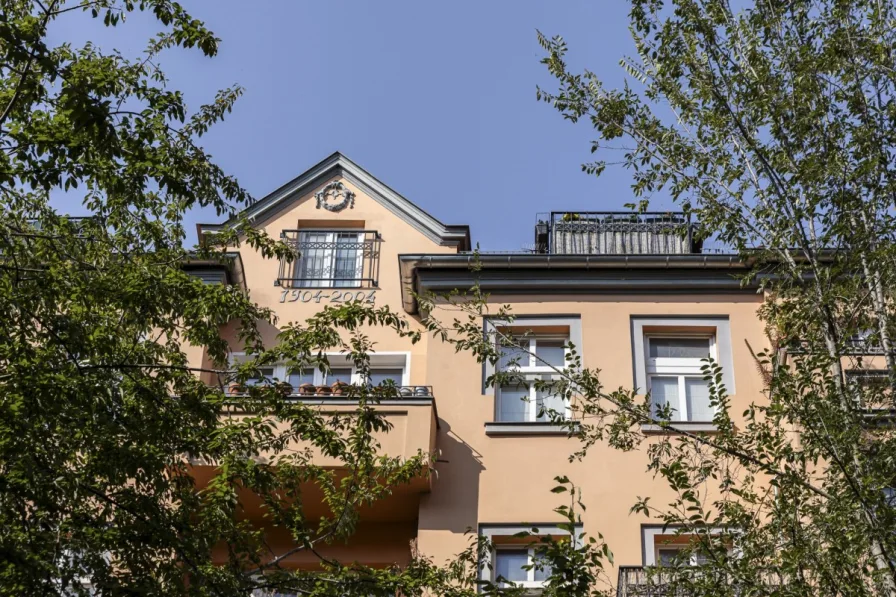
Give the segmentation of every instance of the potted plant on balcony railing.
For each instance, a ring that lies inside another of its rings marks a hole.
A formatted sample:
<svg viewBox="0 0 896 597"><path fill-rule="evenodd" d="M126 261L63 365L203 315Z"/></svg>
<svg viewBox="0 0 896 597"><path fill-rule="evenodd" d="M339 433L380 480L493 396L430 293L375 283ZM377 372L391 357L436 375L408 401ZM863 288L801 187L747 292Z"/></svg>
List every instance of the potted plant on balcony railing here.
<svg viewBox="0 0 896 597"><path fill-rule="evenodd" d="M300 395L309 396L316 394L316 387L313 383L301 383L298 389Z"/></svg>
<svg viewBox="0 0 896 597"><path fill-rule="evenodd" d="M229 395L239 395L244 394L246 390L245 386L237 382L232 382L229 387Z"/></svg>
<svg viewBox="0 0 896 597"><path fill-rule="evenodd" d="M321 395L329 396L331 393L331 387L326 385L318 385L320 386L316 386L316 394Z"/></svg>
<svg viewBox="0 0 896 597"><path fill-rule="evenodd" d="M278 392L285 397L292 395L294 390L293 386L287 382L276 382L275 386Z"/></svg>
<svg viewBox="0 0 896 597"><path fill-rule="evenodd" d="M336 381L330 386L333 395L337 395L339 396L344 395L348 393L349 384L343 381Z"/></svg>

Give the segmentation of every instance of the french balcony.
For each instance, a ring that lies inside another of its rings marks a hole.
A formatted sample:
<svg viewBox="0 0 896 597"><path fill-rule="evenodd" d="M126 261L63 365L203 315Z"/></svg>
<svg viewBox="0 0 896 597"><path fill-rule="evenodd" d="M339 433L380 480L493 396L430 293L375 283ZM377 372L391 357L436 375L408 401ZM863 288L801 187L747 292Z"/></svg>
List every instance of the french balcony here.
<svg viewBox="0 0 896 597"><path fill-rule="evenodd" d="M282 231L281 237L294 251L297 258L290 262L286 259L281 260L275 285L288 289L307 288L374 288L378 286L381 238L378 231L342 229L302 229Z"/></svg>
<svg viewBox="0 0 896 597"><path fill-rule="evenodd" d="M684 572L680 570L665 572L662 568L656 567L647 568L640 566L620 566L618 576L617 589L616 593L617 597L690 597L685 588L674 582L673 574L679 575ZM742 587L728 578L712 579L726 587L725 594L748 595L754 592L753 587ZM765 587L778 587L784 584L779 574L759 571L755 581ZM687 570L687 572L696 575L704 574L699 565Z"/></svg>

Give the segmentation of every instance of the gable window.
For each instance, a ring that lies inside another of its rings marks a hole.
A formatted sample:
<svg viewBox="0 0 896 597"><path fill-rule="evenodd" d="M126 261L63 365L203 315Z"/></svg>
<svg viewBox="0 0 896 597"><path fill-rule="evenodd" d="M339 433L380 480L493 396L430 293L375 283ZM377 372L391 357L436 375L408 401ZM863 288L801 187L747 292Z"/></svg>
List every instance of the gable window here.
<svg viewBox="0 0 896 597"><path fill-rule="evenodd" d="M344 229L325 230L310 229L306 230L285 230L280 235L298 254L294 261L281 260L277 285L289 288L349 288L372 287L377 285L380 237L376 231Z"/></svg>
<svg viewBox="0 0 896 597"><path fill-rule="evenodd" d="M704 374L702 368L705 364L704 359L715 356L714 338L710 336L693 336L650 334L644 339L647 346L646 367L648 387L656 412L660 412L667 407L671 410L671 421L711 422L716 412L710 403L709 381L703 379Z"/></svg>
<svg viewBox="0 0 896 597"><path fill-rule="evenodd" d="M568 337L556 335L539 334L523 337L515 337L509 341L502 338L501 357L498 363L498 371L510 374L507 379L498 387L496 406L496 421L501 422L549 422L551 411L566 415L568 410L565 398L544 385L560 379L558 371L567 368L567 349Z"/></svg>
<svg viewBox="0 0 896 597"><path fill-rule="evenodd" d="M359 285L361 275L362 251L362 241L360 232L309 231L300 233L298 242L300 257L295 263L296 273L295 278L298 282L298 287L315 287L319 286L350 287Z"/></svg>

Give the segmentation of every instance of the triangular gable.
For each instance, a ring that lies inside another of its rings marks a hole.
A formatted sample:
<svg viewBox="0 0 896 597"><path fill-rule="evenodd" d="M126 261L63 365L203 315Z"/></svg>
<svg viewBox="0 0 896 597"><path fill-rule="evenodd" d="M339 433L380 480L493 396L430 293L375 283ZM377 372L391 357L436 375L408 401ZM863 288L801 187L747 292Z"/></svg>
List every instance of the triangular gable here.
<svg viewBox="0 0 896 597"><path fill-rule="evenodd" d="M463 225L445 225L410 201L377 179L365 170L339 152L335 152L291 181L246 208L242 213L250 221L261 221L283 209L295 200L337 176L341 176L365 192L368 196L382 205L394 214L433 241L443 246L454 246L461 250L470 250L469 226ZM218 225L199 225L200 236L203 232L212 232L233 225L233 219Z"/></svg>

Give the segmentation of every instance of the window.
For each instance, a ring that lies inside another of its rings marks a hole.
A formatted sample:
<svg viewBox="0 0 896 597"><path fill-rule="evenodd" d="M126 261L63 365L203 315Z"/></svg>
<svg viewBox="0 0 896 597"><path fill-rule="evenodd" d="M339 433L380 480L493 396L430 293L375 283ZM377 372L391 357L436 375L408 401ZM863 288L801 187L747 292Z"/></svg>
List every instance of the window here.
<svg viewBox="0 0 896 597"><path fill-rule="evenodd" d="M275 367L263 367L259 369L260 376L249 378L247 381L246 385L250 386L261 385L265 383L272 383L274 380Z"/></svg>
<svg viewBox="0 0 896 597"><path fill-rule="evenodd" d="M362 232L350 231L307 231L299 233L298 240L299 259L295 261L295 278L297 287L357 287L361 285L363 274L363 253L364 241Z"/></svg>
<svg viewBox="0 0 896 597"><path fill-rule="evenodd" d="M685 564L691 566L699 566L708 563L708 557L703 553L693 550L688 553L684 553L688 546L682 545L675 546L671 545L665 545L656 549L656 564L660 566L673 566Z"/></svg>
<svg viewBox="0 0 896 597"><path fill-rule="evenodd" d="M893 407L892 392L890 385L889 372L885 369L864 369L851 369L846 371L847 382L855 401L857 408L861 410L865 426L892 427L896 419L896 411Z"/></svg>
<svg viewBox="0 0 896 597"><path fill-rule="evenodd" d="M727 315L687 316L666 315L661 317L635 315L630 318L634 384L640 394L651 392L652 399L659 404L668 404L674 409L672 421L687 422L686 427L696 430L711 432L715 430L712 421L715 413L708 402L708 384L702 381L703 376L701 359L711 356L721 369L721 382L730 396L736 395L730 322ZM642 425L643 431L661 431L660 426Z"/></svg>
<svg viewBox="0 0 896 597"><path fill-rule="evenodd" d="M541 556L544 546L543 539L550 536L556 541L570 541L576 548L581 547L582 525L577 523L572 529L553 524L538 524L536 529L530 525L500 524L480 524L478 534L491 548L483 551L478 573L478 581L495 583L500 587L508 587L515 586L527 589L526 594L539 593L552 573L550 566Z"/></svg>
<svg viewBox="0 0 896 597"><path fill-rule="evenodd" d="M709 382L703 379L704 359L715 355L714 338L709 336L682 336L648 335L645 340L647 346L646 365L647 380L652 402L658 412L667 407L671 409L671 421L709 422L713 420L715 412L710 402Z"/></svg>
<svg viewBox="0 0 896 597"><path fill-rule="evenodd" d="M518 587L541 588L552 573L549 564L543 563L536 568L535 564L539 557L537 551L534 547L521 547L499 546L494 549L494 562L493 579L501 587ZM525 568L532 565L530 569Z"/></svg>
<svg viewBox="0 0 896 597"><path fill-rule="evenodd" d="M370 386L383 386L389 384L397 386L401 386L404 372L401 368L385 368L371 369L367 381Z"/></svg>
<svg viewBox="0 0 896 597"><path fill-rule="evenodd" d="M643 525L641 529L644 559L643 566L697 566L705 564L710 560L707 554L700 549L701 545L696 541L723 541L729 554L737 553L733 548L733 538L731 534L720 528L709 528L701 532L701 536L677 533L675 528L665 528L660 525ZM710 536L702 536L702 532L707 532Z"/></svg>
<svg viewBox="0 0 896 597"><path fill-rule="evenodd" d="M499 347L501 354L498 364L498 371L512 373L512 379L504 380L497 393L496 418L498 422L550 422L549 411L567 415L567 403L564 396L552 392L549 387L539 389L536 382L540 381L548 383L560 379L557 370L563 370L567 365L567 348L568 338L548 335L531 336L514 338L509 342L501 336L503 345Z"/></svg>
<svg viewBox="0 0 896 597"><path fill-rule="evenodd" d="M249 386L285 381L293 387L295 393L304 384L319 386L325 385L330 386L338 382L357 385L364 383L375 386L382 385L389 379L396 386L409 386L409 353L383 353L370 354L370 371L368 379L362 379L361 374L344 355L328 355L330 370L325 373L316 368L292 369L285 365L279 365L259 368L260 376L247 380ZM246 357L242 354L234 354L233 362L239 362Z"/></svg>

